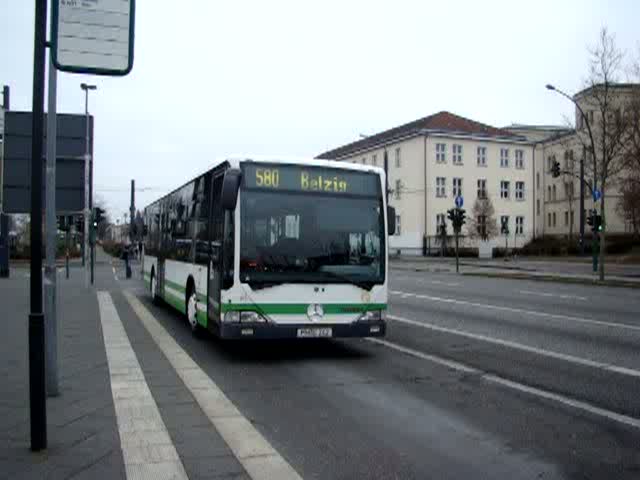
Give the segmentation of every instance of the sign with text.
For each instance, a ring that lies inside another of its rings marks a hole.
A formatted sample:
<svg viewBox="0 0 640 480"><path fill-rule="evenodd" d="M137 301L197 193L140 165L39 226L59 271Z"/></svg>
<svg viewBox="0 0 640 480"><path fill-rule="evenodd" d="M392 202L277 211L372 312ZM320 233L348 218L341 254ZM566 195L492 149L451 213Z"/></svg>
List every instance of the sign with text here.
<svg viewBox="0 0 640 480"><path fill-rule="evenodd" d="M68 72L118 76L129 74L133 66L134 40L134 22L135 0L53 0L51 22L53 63L57 69Z"/></svg>
<svg viewBox="0 0 640 480"><path fill-rule="evenodd" d="M244 163L243 168L243 180L245 188L278 191L293 191L313 193L324 193L371 196L381 196L380 176L372 173L312 166L253 163Z"/></svg>

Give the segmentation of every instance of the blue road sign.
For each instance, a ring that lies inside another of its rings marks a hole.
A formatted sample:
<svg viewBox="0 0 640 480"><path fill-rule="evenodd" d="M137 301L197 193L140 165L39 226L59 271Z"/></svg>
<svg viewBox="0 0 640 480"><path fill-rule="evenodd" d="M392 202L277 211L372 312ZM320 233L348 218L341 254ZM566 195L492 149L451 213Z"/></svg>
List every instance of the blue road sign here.
<svg viewBox="0 0 640 480"><path fill-rule="evenodd" d="M602 194L600 190L595 190L593 193L593 197L594 201L599 201L602 196Z"/></svg>
<svg viewBox="0 0 640 480"><path fill-rule="evenodd" d="M464 202L463 201L463 197L461 196L457 196L455 199L455 206L458 208L462 208Z"/></svg>

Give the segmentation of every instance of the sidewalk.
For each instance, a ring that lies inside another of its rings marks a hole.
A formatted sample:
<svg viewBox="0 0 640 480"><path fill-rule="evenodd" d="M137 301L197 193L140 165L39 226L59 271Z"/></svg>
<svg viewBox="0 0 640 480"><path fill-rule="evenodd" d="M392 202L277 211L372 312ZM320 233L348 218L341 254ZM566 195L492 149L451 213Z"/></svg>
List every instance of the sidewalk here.
<svg viewBox="0 0 640 480"><path fill-rule="evenodd" d="M492 259L460 258L460 273L468 275L507 278L558 281L616 286L640 287L640 265L619 265L610 263L606 264L605 282L599 282L597 273L593 273L590 259L575 259L569 262L565 262L561 260L551 261L547 259L535 259L521 258L516 260ZM398 257L390 259L391 269L418 271L437 273L450 273L455 272L455 258L427 257Z"/></svg>
<svg viewBox="0 0 640 480"><path fill-rule="evenodd" d="M0 470L2 478L66 478L111 479L124 478L124 471L104 345L99 320L98 306L95 294L88 294L84 286L84 278L75 268L69 280L65 279L63 274L58 274L58 357L60 396L47 399L48 449L35 454L30 448L28 357L29 277L16 275L9 279L0 279L0 303L2 307L0 365L3 380L0 386L0 438Z"/></svg>

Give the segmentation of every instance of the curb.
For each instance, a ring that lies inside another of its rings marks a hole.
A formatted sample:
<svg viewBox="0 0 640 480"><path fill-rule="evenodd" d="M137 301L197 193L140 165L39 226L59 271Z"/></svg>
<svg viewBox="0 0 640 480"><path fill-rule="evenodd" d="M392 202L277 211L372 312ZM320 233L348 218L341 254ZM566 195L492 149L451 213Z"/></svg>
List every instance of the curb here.
<svg viewBox="0 0 640 480"><path fill-rule="evenodd" d="M461 272L462 275L471 276L493 278L502 278L522 280L530 280L548 282L601 286L632 288L640 289L640 282L632 282L621 280L607 280L601 281L597 279L582 278L558 276L554 275L531 275L515 273L489 272Z"/></svg>

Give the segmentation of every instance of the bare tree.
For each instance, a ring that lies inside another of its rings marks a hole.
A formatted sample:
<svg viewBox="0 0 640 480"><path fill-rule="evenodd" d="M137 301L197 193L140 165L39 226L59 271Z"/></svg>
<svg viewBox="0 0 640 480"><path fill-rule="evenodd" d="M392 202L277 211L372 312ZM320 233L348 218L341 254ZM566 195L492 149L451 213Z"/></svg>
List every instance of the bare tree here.
<svg viewBox="0 0 640 480"><path fill-rule="evenodd" d="M495 210L489 195L484 198L477 197L472 208L472 213L467 223L468 227L468 237L475 239L479 239L486 241L497 236L499 232L497 221L495 217Z"/></svg>
<svg viewBox="0 0 640 480"><path fill-rule="evenodd" d="M600 33L598 44L589 50L589 75L582 94L577 100L581 105L587 117L586 128L578 129L578 137L587 155L585 166L585 177L592 179L593 189L601 191L600 204L600 211L603 223L603 229L600 233L600 254L599 277L604 281L606 242L606 228L605 207L607 188L616 187L616 181L624 168L624 155L630 130L626 115L622 115L625 105L617 87L622 69L623 54L616 46L614 35L603 28Z"/></svg>
<svg viewBox="0 0 640 480"><path fill-rule="evenodd" d="M618 213L631 227L636 238L640 235L640 177L634 175L633 177L625 179L622 184L621 191L622 196L619 199L616 207Z"/></svg>

